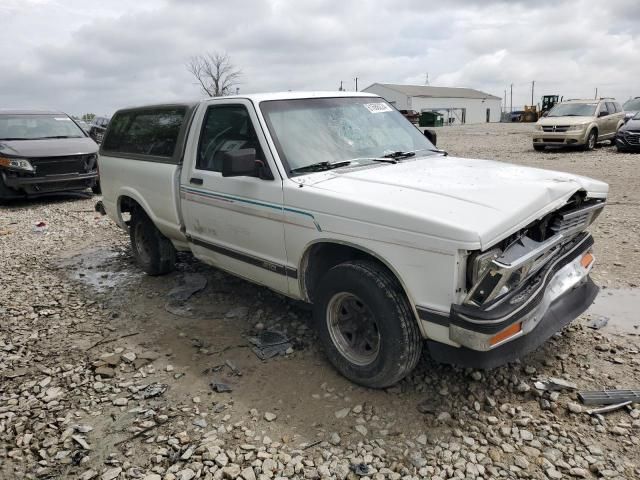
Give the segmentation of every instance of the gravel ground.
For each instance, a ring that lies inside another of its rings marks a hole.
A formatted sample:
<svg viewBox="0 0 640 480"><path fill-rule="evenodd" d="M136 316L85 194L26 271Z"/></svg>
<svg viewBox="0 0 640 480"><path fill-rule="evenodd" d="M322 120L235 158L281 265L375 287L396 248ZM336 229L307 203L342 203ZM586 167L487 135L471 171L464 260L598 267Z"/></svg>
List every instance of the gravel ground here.
<svg viewBox="0 0 640 480"><path fill-rule="evenodd" d="M41 199L0 207L0 285L0 478L177 479L368 478L372 479L471 478L640 478L640 410L630 406L605 415L589 415L577 399L577 389L638 388L640 365L636 288L640 270L637 202L631 190L640 184L635 163L640 156L616 154L611 146L589 152L533 152L525 125L485 125L439 129L439 145L453 154L496 159L590 175L611 183L610 203L594 229L599 264L594 275L613 309L630 300L629 312L598 331L587 325L603 317L588 313L522 361L486 373L433 364L426 354L414 373L395 387L376 392L354 386L331 370L307 325L310 314L305 306L181 256L177 271L159 279L145 276L133 265L126 233L92 211L96 198ZM282 331L292 342L285 355L262 361L252 352L248 338L265 330ZM169 301L169 291L187 281L206 282L206 287L184 302ZM534 382L551 378L569 383L560 391L537 390Z"/></svg>

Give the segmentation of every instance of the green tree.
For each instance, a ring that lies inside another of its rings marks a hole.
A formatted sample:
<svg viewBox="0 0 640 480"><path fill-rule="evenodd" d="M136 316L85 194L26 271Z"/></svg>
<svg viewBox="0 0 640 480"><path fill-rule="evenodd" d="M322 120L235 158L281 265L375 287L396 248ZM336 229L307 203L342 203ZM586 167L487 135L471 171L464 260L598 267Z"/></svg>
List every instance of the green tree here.
<svg viewBox="0 0 640 480"><path fill-rule="evenodd" d="M81 119L86 122L89 123L97 116L93 113L86 113L82 115Z"/></svg>

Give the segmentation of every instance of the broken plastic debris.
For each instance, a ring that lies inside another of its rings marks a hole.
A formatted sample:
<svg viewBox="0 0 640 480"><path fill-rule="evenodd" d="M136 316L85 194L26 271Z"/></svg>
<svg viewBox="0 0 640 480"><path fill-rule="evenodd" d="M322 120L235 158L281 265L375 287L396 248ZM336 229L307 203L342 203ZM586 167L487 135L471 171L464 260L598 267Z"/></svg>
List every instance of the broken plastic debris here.
<svg viewBox="0 0 640 480"><path fill-rule="evenodd" d="M46 222L42 221L41 221L37 223L36 223L32 229L33 232L36 233L42 233L46 232L47 228L48 228Z"/></svg>
<svg viewBox="0 0 640 480"><path fill-rule="evenodd" d="M360 476L367 476L369 473L369 466L363 463L358 463L360 464L351 464L349 468L352 471L357 475Z"/></svg>
<svg viewBox="0 0 640 480"><path fill-rule="evenodd" d="M536 381L534 384L535 388L542 391L554 391L571 390L575 390L578 388L576 384L560 378L554 378L552 377L547 380L543 381Z"/></svg>
<svg viewBox="0 0 640 480"><path fill-rule="evenodd" d="M185 303L191 296L205 288L207 284L207 280L203 275L195 273L186 273L177 279L177 283L167 295L167 302L164 308L169 312L178 316L192 316L191 307L185 304Z"/></svg>
<svg viewBox="0 0 640 480"><path fill-rule="evenodd" d="M157 383L153 383L148 385L143 389L139 391L135 398L138 399L147 399L156 397L161 395L165 393L168 388L168 385L164 384Z"/></svg>
<svg viewBox="0 0 640 480"><path fill-rule="evenodd" d="M256 336L248 338L249 342L253 345L252 350L261 360L266 360L279 355L285 355L291 347L292 350L293 346L289 339L283 334L279 332L271 330L265 330Z"/></svg>
<svg viewBox="0 0 640 480"><path fill-rule="evenodd" d="M609 318L601 315L598 315L589 319L587 322L587 327L596 330L598 330L606 326L609 322Z"/></svg>
<svg viewBox="0 0 640 480"><path fill-rule="evenodd" d="M213 382L209 383L212 390L218 393L221 393L232 392L233 389L230 385L223 383Z"/></svg>

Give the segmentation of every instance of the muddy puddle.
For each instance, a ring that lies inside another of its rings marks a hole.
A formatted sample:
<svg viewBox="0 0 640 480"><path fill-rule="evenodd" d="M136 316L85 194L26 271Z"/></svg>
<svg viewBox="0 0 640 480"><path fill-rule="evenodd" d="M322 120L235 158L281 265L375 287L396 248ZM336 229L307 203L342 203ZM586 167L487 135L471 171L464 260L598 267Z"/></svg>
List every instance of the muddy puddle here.
<svg viewBox="0 0 640 480"><path fill-rule="evenodd" d="M634 335L640 335L640 289L602 289L599 294L594 303L587 312L588 322L598 322L601 330L607 332Z"/></svg>
<svg viewBox="0 0 640 480"><path fill-rule="evenodd" d="M56 263L57 266L68 270L69 277L92 287L100 292L104 292L108 290L125 284L141 276L141 273L132 271L125 268L124 255L120 252L107 248L89 248L60 259Z"/></svg>

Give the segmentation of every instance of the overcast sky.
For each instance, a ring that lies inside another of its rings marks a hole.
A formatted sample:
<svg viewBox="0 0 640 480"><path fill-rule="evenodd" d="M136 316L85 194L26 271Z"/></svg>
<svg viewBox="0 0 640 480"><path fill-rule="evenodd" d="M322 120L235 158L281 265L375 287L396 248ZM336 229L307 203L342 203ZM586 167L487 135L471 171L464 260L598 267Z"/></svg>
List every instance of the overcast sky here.
<svg viewBox="0 0 640 480"><path fill-rule="evenodd" d="M92 113L110 114L119 107L168 100L197 98L202 95L184 67L190 56L210 51L226 51L243 73L240 92L299 90L336 90L342 81L347 89L353 89L355 76L361 89L375 82L424 84L428 72L430 85L476 88L501 97L510 84L514 84L514 106L530 103L531 80L536 80L536 102L542 94L559 94L569 98L593 97L596 86L602 96L614 96L622 101L640 94L640 0L439 0L379 0L357 1L333 0L237 0L229 1L191 0L0 0L0 14L3 20L0 32L0 108L38 107L59 109L72 114Z"/></svg>

